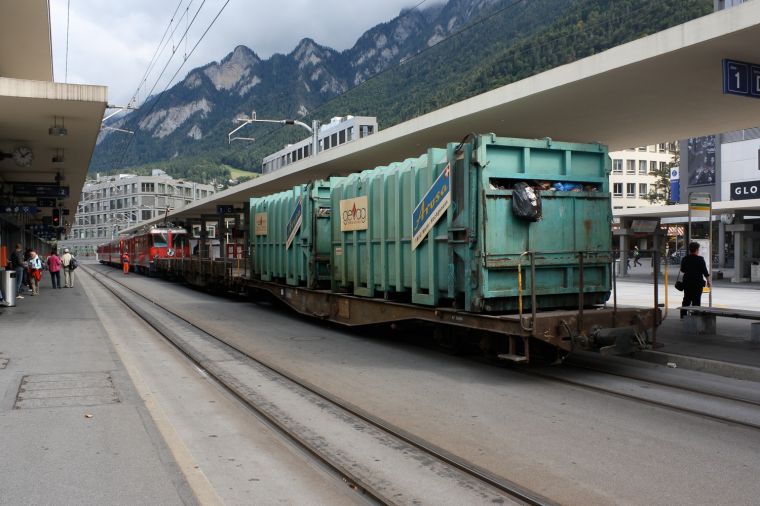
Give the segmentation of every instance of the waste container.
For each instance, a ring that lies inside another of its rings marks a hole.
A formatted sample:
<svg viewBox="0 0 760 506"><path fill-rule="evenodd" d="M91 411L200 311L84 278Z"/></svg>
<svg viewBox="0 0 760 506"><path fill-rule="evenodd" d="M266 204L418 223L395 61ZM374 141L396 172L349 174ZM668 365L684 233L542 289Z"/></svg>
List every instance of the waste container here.
<svg viewBox="0 0 760 506"><path fill-rule="evenodd" d="M5 303L3 304L6 306L12 307L16 305L17 286L17 282L16 280L17 274L15 270L5 270L0 272L0 287L4 296Z"/></svg>

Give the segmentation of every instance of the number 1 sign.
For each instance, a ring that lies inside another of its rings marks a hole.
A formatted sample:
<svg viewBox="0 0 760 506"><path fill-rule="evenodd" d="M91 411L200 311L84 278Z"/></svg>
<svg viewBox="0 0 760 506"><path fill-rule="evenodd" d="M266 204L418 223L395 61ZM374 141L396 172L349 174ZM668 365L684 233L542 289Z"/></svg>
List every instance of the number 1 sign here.
<svg viewBox="0 0 760 506"><path fill-rule="evenodd" d="M752 63L723 59L723 90L724 94L731 94L756 98L760 98L760 65Z"/></svg>

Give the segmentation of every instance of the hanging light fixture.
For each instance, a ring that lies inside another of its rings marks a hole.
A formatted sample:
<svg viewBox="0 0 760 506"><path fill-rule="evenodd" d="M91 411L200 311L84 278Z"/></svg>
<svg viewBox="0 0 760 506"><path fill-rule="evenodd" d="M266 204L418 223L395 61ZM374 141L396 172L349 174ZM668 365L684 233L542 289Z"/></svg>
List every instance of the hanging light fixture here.
<svg viewBox="0 0 760 506"><path fill-rule="evenodd" d="M49 135L54 136L67 136L68 132L65 126L64 118L61 116L60 127L58 124L58 117L54 116L54 125L49 128Z"/></svg>
<svg viewBox="0 0 760 506"><path fill-rule="evenodd" d="M64 155L64 149L62 148L56 148L55 153L51 160L52 163L56 164L60 164L64 163L65 160Z"/></svg>

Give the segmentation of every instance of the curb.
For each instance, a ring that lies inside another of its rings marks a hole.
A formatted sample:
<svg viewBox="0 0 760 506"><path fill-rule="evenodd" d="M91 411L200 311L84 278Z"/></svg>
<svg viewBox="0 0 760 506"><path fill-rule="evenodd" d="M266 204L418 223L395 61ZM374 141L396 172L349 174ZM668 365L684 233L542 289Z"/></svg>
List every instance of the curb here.
<svg viewBox="0 0 760 506"><path fill-rule="evenodd" d="M731 378L756 382L760 382L760 368L745 365L702 358L647 350L634 353L633 357L640 360L661 365L666 365L669 363L676 363L677 367Z"/></svg>

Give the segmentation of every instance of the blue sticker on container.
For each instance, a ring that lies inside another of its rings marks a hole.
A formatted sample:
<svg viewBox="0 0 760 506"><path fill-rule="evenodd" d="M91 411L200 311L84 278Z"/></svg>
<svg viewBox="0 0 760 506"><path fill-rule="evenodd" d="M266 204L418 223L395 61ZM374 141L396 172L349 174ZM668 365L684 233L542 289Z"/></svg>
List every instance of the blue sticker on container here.
<svg viewBox="0 0 760 506"><path fill-rule="evenodd" d="M412 217L412 226L413 230L412 245L414 251L425 238L433 227L450 206L451 202L451 190L450 179L451 171L450 164L447 165L424 196L413 212Z"/></svg>

